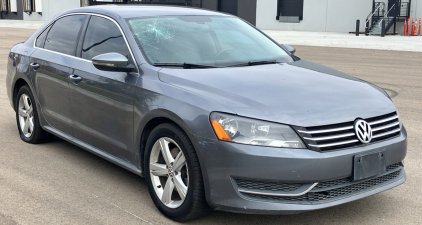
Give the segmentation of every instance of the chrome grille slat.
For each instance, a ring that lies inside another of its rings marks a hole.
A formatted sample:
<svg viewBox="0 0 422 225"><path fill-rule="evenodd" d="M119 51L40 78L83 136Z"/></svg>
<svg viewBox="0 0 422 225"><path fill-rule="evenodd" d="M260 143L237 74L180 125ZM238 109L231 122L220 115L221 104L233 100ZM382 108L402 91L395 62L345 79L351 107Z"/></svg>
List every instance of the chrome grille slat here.
<svg viewBox="0 0 422 225"><path fill-rule="evenodd" d="M372 137L373 139L389 135L395 133L399 132L400 130L400 128L399 128L397 129L396 129L392 131L387 132L376 135L375 135Z"/></svg>
<svg viewBox="0 0 422 225"><path fill-rule="evenodd" d="M370 126L375 125L381 123L387 122L395 119L398 119L398 116L397 115L395 116L381 120L372 122L369 122L369 125L372 125Z"/></svg>
<svg viewBox="0 0 422 225"><path fill-rule="evenodd" d="M332 129L321 130L315 131L306 131L298 130L298 132L309 134L327 133L332 132L341 131L351 129L353 129L353 126L349 126L345 127Z"/></svg>
<svg viewBox="0 0 422 225"><path fill-rule="evenodd" d="M297 128L298 133L303 139L310 149L317 151L330 151L355 147L363 145L356 135L354 125L354 121L350 121L342 123L311 127ZM363 118L372 128L373 135L372 140L369 144L392 138L399 135L401 128L399 127L400 123L399 118L396 112L391 113L370 118Z"/></svg>
<svg viewBox="0 0 422 225"><path fill-rule="evenodd" d="M315 147L322 148L326 147L330 147L340 145L348 144L352 143L359 142L357 139L355 140L340 142L338 142L330 144L319 145L315 145L309 144L310 146Z"/></svg>
<svg viewBox="0 0 422 225"><path fill-rule="evenodd" d="M376 131L382 130L388 128L396 126L400 124L400 122L396 122L396 123L391 124L379 127L373 128L372 130L373 132Z"/></svg>
<svg viewBox="0 0 422 225"><path fill-rule="evenodd" d="M337 135L330 136L319 138L314 138L304 137L304 139L312 140L314 141L327 140L340 138L353 136L356 134L354 133L345 133L347 134Z"/></svg>

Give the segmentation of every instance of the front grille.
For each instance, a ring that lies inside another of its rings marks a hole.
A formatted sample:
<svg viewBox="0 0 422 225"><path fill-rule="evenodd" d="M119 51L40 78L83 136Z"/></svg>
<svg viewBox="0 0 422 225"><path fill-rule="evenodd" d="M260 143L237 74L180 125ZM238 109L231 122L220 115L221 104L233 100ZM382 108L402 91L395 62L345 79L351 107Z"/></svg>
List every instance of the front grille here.
<svg viewBox="0 0 422 225"><path fill-rule="evenodd" d="M282 191L284 192L297 190L298 188L302 186L302 184L296 184L273 182L259 181L240 179L234 179L236 183L239 188L253 189L257 190L274 191Z"/></svg>
<svg viewBox="0 0 422 225"><path fill-rule="evenodd" d="M242 194L247 197L258 200L263 200L280 202L285 203L311 204L315 204L338 199L361 193L390 181L397 179L402 172L402 168L401 164L395 164L387 168L387 173L381 176L361 181L353 181L349 178L334 180L320 183L314 188L309 192L303 195L294 197L282 196L261 195L257 194L243 193Z"/></svg>
<svg viewBox="0 0 422 225"><path fill-rule="evenodd" d="M342 178L344 179L339 179L323 182L318 183L318 184L313 190L313 191L318 190L322 190L335 186L339 187L340 186L349 185L353 182L351 178ZM391 165L386 168L386 172L393 172L399 168L401 168L402 163L398 163Z"/></svg>
<svg viewBox="0 0 422 225"><path fill-rule="evenodd" d="M310 149L317 151L330 151L360 146L363 145L358 139L355 133L354 126L354 121L349 122L324 126L320 126L301 128L297 128L298 132ZM400 124L398 116L396 112L372 118L370 118L364 120L369 123L372 129L373 134L371 143L382 141L400 135Z"/></svg>

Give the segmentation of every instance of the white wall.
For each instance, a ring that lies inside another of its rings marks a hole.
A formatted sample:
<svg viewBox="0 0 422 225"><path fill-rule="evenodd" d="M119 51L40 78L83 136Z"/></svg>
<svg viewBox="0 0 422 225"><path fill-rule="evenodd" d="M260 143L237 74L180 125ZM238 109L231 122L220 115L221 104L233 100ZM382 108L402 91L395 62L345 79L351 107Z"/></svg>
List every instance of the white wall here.
<svg viewBox="0 0 422 225"><path fill-rule="evenodd" d="M24 20L29 20L34 21L41 20L45 21L48 20L53 17L57 14L67 10L80 7L80 0L42 0L42 15L39 14L34 12L30 15L24 13Z"/></svg>
<svg viewBox="0 0 422 225"><path fill-rule="evenodd" d="M326 2L329 0L304 0L304 19L299 23L280 23L276 20L277 12L277 0L257 0L257 18L256 25L259 29L268 30L296 30L319 31L325 31L326 25L325 23L326 19Z"/></svg>
<svg viewBox="0 0 422 225"><path fill-rule="evenodd" d="M412 18L422 18L422 0L412 0L411 6L411 10L410 15Z"/></svg>
<svg viewBox="0 0 422 225"><path fill-rule="evenodd" d="M365 23L367 16L371 13L372 9L372 0L327 0L327 18L326 27L325 31L332 32L348 32L356 30L356 20L360 19L361 23L360 28L361 32L365 30ZM313 1L311 0L304 0L307 1Z"/></svg>
<svg viewBox="0 0 422 225"><path fill-rule="evenodd" d="M257 27L261 29L274 30L288 30L311 31L320 31L347 32L355 30L356 23L356 19L361 19L361 30L364 31L364 22L367 16L370 12L372 8L372 0L304 0L303 19L300 23L281 23L276 20L277 10L277 0L257 0ZM361 10L366 8L368 10Z"/></svg>

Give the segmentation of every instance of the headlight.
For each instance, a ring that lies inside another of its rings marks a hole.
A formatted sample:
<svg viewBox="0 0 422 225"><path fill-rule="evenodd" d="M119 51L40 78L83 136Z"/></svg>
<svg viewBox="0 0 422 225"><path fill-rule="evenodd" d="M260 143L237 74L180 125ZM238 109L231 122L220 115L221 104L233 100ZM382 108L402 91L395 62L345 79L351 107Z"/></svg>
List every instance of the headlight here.
<svg viewBox="0 0 422 225"><path fill-rule="evenodd" d="M273 123L226 114L213 112L210 116L210 122L219 140L244 144L274 147L297 148L306 148L306 147L298 135L294 132L290 126Z"/></svg>

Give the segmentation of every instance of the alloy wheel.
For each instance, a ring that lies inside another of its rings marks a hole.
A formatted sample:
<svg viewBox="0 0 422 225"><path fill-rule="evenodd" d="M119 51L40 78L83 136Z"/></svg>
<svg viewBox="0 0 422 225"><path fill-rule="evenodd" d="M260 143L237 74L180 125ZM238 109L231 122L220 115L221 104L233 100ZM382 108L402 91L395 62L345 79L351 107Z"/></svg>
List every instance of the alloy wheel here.
<svg viewBox="0 0 422 225"><path fill-rule="evenodd" d="M34 130L34 120L33 105L30 98L27 94L22 94L20 97L18 105L19 121L20 129L25 137L29 138L30 137L31 137Z"/></svg>
<svg viewBox="0 0 422 225"><path fill-rule="evenodd" d="M189 179L188 168L185 156L180 148L175 141L164 136L156 141L152 148L149 162L150 170L150 177L155 193L164 205L170 208L177 208L183 204L187 195L189 183Z"/></svg>

